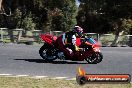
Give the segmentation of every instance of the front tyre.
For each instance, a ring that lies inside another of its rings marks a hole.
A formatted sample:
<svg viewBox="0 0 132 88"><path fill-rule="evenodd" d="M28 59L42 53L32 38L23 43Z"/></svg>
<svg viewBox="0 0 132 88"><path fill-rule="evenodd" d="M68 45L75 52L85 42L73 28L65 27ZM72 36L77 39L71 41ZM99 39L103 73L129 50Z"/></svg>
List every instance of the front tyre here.
<svg viewBox="0 0 132 88"><path fill-rule="evenodd" d="M56 49L54 49L51 45L45 44L40 48L39 52L40 56L46 61L54 61L56 58L57 60Z"/></svg>
<svg viewBox="0 0 132 88"><path fill-rule="evenodd" d="M103 58L103 56L101 52L95 52L95 53L90 56L89 56L85 59L88 63L92 64L96 64L101 62Z"/></svg>

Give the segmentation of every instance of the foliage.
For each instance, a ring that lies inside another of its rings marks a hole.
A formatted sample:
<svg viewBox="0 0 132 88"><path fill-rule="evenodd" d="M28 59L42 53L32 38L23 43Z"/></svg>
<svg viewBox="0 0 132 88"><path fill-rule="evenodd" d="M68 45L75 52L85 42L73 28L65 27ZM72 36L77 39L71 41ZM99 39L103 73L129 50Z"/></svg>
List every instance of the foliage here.
<svg viewBox="0 0 132 88"><path fill-rule="evenodd" d="M75 1L73 0L59 0L61 1L55 0L49 0L47 1L48 15L48 20L49 20L48 22L51 30L58 30L65 31L70 30L72 26L76 24L75 17L76 12L76 8Z"/></svg>
<svg viewBox="0 0 132 88"><path fill-rule="evenodd" d="M76 11L77 9L75 4L75 0L29 0L12 0L11 2L11 6L10 6L12 11L13 17L12 15L10 19L13 19L11 26L14 25L19 28L27 29L25 30L34 29L38 29L46 31L55 30L60 30L65 31L70 30L72 26L76 24L75 15L76 15ZM5 0L7 1L9 0ZM2 20L4 20L3 18ZM9 20L8 18L7 20ZM7 25L6 23L5 25Z"/></svg>
<svg viewBox="0 0 132 88"><path fill-rule="evenodd" d="M132 18L132 1L130 0L124 0L126 1L122 0L78 0L81 1L80 10L78 13L78 24L82 26L82 27L86 29L86 31L91 32L105 33L110 32L117 31L121 32L122 31L128 31L128 30L130 31L131 26L131 22L129 22L128 23L128 19L130 21ZM79 21L81 17L86 18L82 20L84 21ZM125 22L126 20L127 22L125 23L122 22Z"/></svg>
<svg viewBox="0 0 132 88"><path fill-rule="evenodd" d="M32 14L31 13L23 19L22 28L24 28L26 30L35 30L36 25L33 21Z"/></svg>
<svg viewBox="0 0 132 88"><path fill-rule="evenodd" d="M124 19L123 23L123 27L125 31L126 29L125 34L130 34L130 31L132 31L131 28L132 30L132 19Z"/></svg>
<svg viewBox="0 0 132 88"><path fill-rule="evenodd" d="M18 28L22 28L22 27L29 30L30 29L32 30L37 29L45 31L55 30L66 31L71 30L72 28L76 23L82 27L83 27L86 32L95 32L100 33L119 32L117 33L124 31L125 34L129 33L132 25L131 19L132 21L132 0L85 0L79 0L81 3L77 13L77 8L75 0L10 0L10 2L9 3L11 4L8 4L11 9L13 16L9 17L4 17L1 15L0 20L0 26L3 27L8 25L13 28L14 27ZM6 18L7 22L5 22L5 18ZM12 24L7 24L9 22ZM8 1L9 1L9 0L5 0ZM77 23L76 21L77 18Z"/></svg>

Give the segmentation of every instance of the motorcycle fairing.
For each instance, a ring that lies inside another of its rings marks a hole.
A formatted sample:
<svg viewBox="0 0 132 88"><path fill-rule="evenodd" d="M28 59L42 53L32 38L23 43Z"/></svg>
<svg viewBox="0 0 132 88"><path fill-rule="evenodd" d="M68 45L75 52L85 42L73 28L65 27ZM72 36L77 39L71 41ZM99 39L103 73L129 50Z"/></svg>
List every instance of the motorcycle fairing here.
<svg viewBox="0 0 132 88"><path fill-rule="evenodd" d="M57 40L57 37L53 35L49 34L41 34L40 36L42 40L49 44L53 44L54 43L52 42Z"/></svg>

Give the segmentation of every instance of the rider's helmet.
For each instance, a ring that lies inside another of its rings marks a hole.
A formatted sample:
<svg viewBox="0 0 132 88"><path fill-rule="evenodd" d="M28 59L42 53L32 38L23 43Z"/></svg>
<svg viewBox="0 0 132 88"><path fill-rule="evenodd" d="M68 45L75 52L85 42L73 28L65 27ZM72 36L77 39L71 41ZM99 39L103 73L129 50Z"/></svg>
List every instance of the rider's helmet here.
<svg viewBox="0 0 132 88"><path fill-rule="evenodd" d="M81 37L83 33L83 29L79 26L75 26L73 30L74 34L75 33L80 37Z"/></svg>

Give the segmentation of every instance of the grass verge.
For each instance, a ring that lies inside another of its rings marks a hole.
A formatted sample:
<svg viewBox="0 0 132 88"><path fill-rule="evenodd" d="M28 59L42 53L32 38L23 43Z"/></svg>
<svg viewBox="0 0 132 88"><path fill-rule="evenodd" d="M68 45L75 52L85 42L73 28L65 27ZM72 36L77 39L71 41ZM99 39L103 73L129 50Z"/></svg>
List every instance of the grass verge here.
<svg viewBox="0 0 132 88"><path fill-rule="evenodd" d="M77 84L75 80L61 80L45 78L37 79L29 77L2 77L1 75L0 80L0 88L132 88L132 83L130 84L86 84L81 86Z"/></svg>

